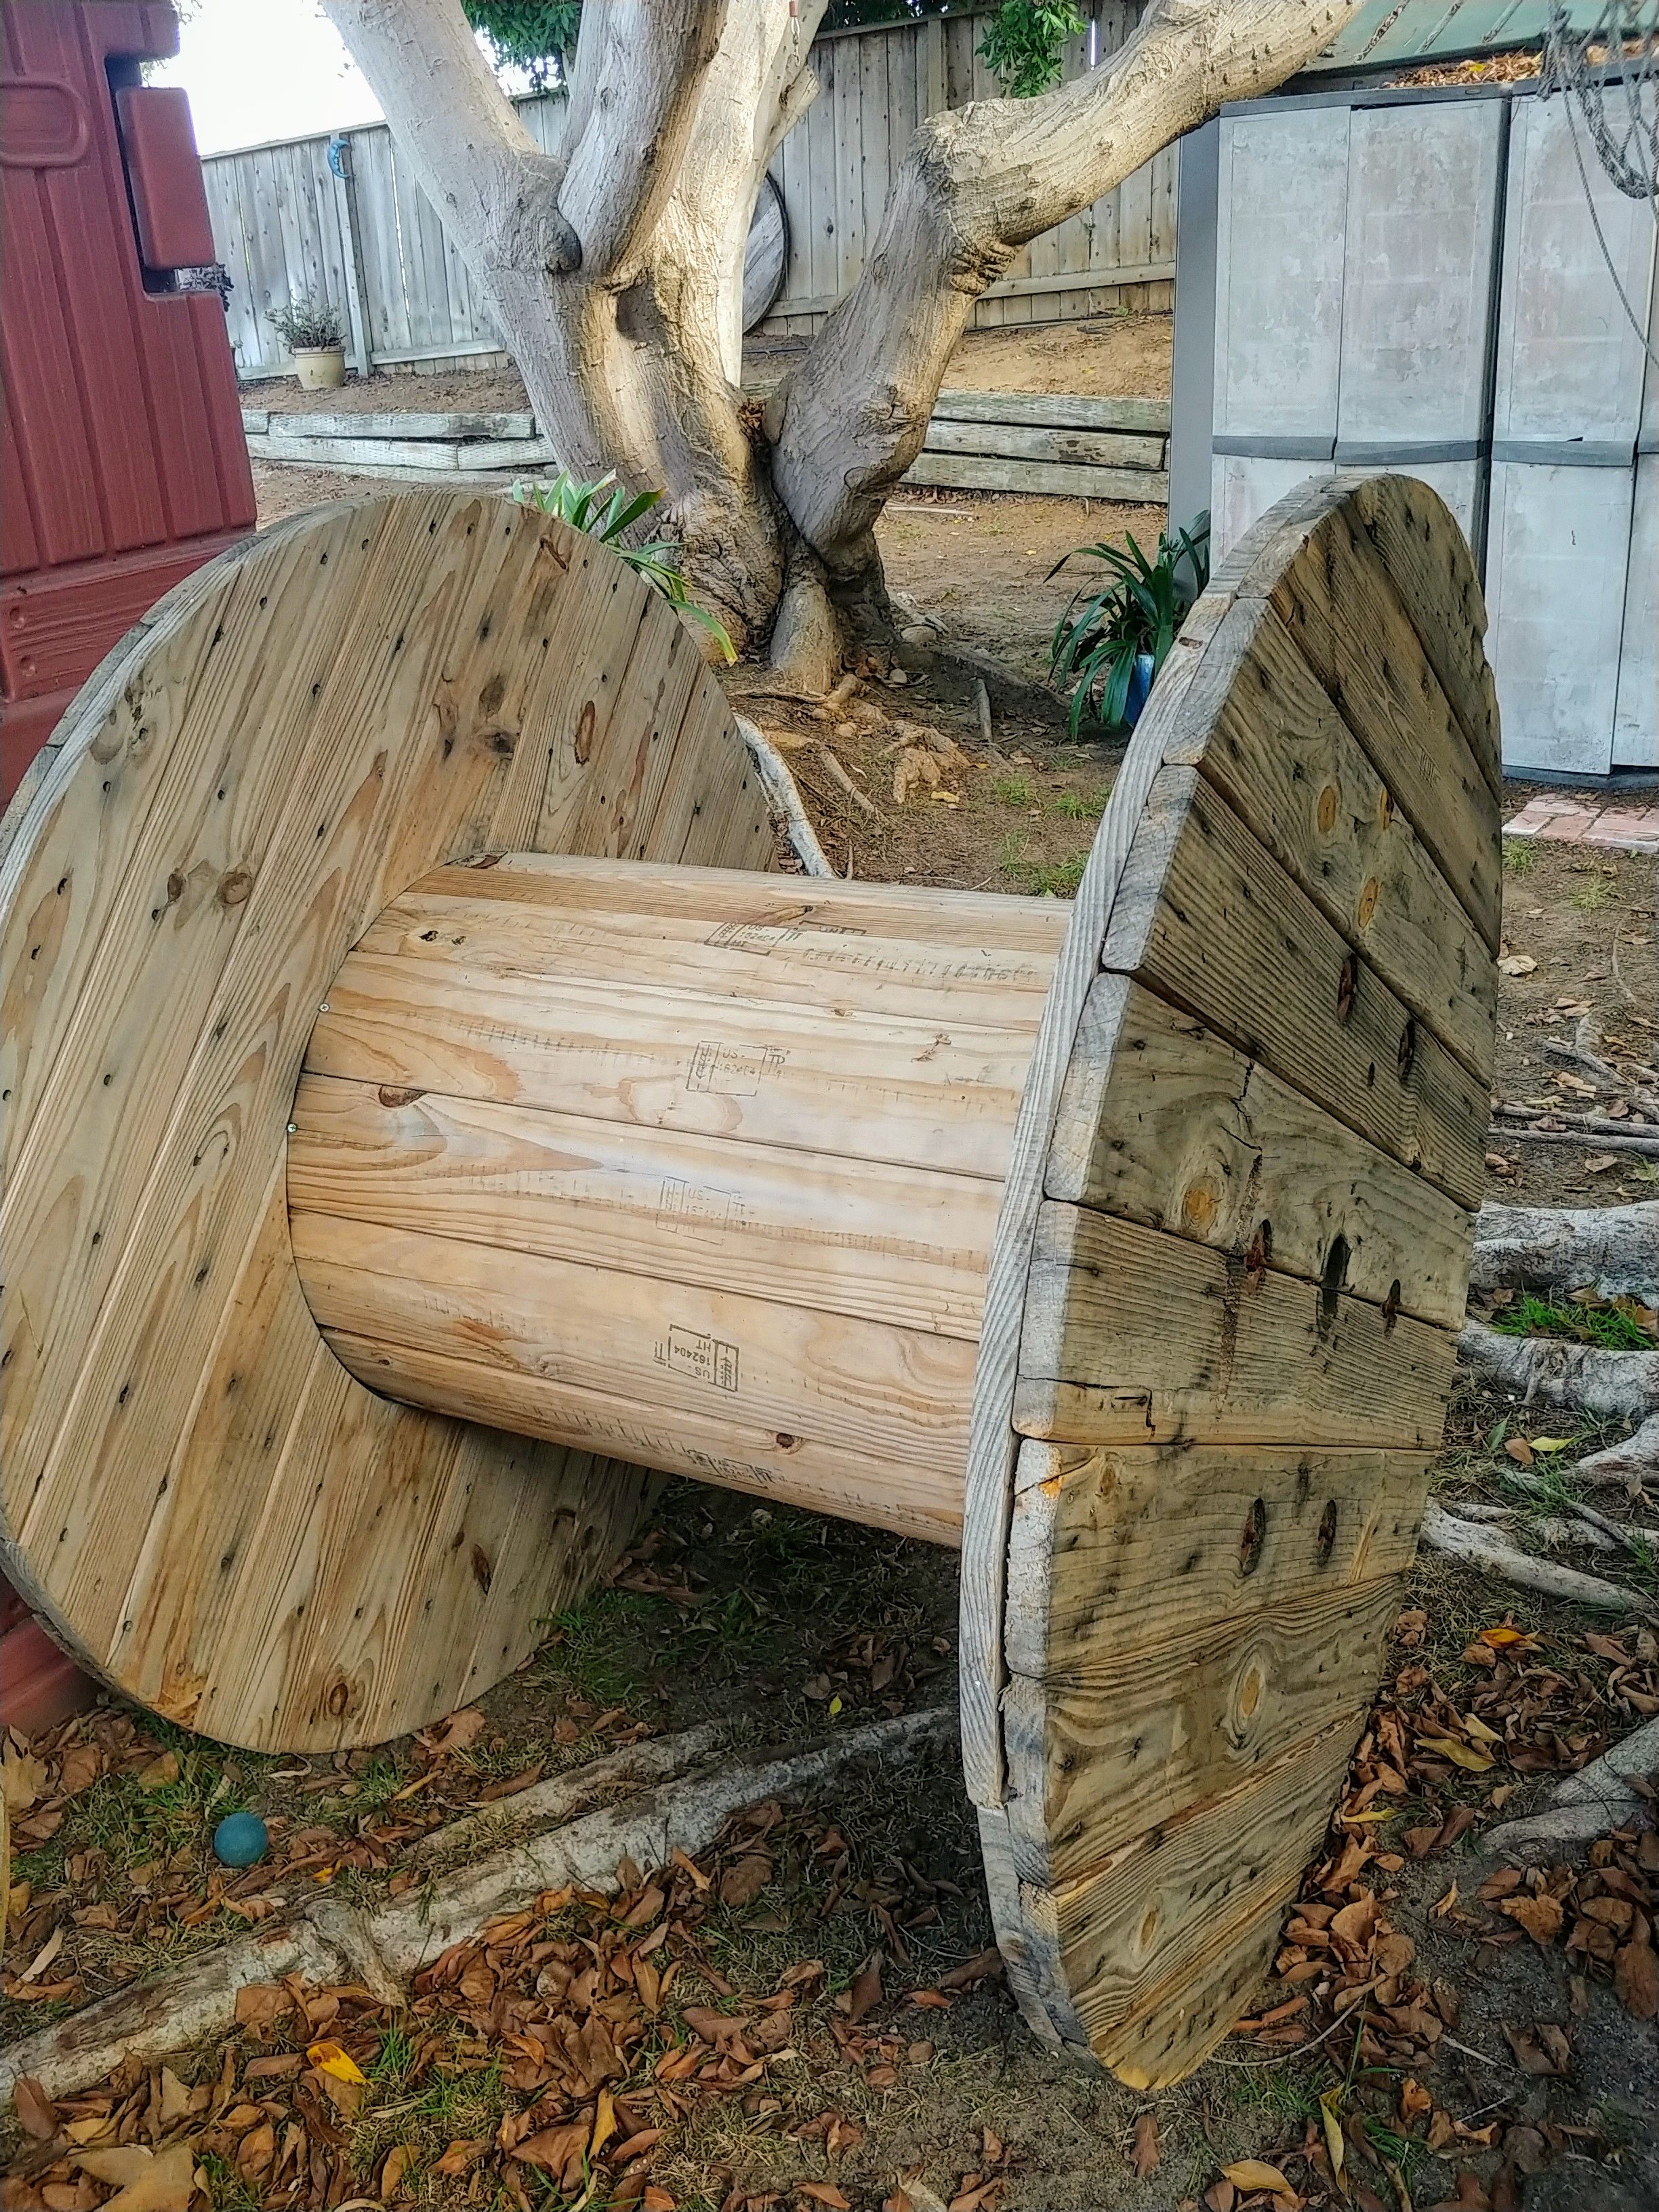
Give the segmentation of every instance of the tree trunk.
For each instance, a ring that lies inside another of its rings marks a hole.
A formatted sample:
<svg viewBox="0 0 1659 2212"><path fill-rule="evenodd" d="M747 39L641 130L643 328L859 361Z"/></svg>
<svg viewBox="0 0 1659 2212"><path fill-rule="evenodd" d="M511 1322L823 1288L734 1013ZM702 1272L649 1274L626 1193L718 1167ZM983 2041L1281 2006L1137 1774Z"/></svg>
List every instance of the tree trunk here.
<svg viewBox="0 0 1659 2212"><path fill-rule="evenodd" d="M665 488L664 529L680 541L693 586L743 645L774 629L773 657L796 689L823 690L848 641L891 639L892 623L873 532L884 498L918 452L945 367L978 297L1024 243L1094 201L1224 100L1269 92L1328 42L1360 0L1151 0L1139 31L1110 64L1036 99L988 100L932 118L915 132L861 276L764 418L742 404L740 302L744 243L768 159L817 90L805 60L825 0L586 0L563 145L557 157L541 155L497 87L455 0L323 0L381 103L404 155L488 297L537 414L566 467L587 477L615 469L633 489Z"/></svg>

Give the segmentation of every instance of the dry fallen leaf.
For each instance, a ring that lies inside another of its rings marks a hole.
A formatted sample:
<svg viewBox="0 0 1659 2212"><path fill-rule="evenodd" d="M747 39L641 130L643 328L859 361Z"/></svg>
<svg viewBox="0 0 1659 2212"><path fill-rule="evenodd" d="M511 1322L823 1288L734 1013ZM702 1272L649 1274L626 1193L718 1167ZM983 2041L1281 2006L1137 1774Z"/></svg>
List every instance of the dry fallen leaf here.
<svg viewBox="0 0 1659 2212"><path fill-rule="evenodd" d="M441 1723L430 1739L430 1747L434 1758L440 1759L469 1748L487 1725L486 1716L476 1707L458 1711Z"/></svg>
<svg viewBox="0 0 1659 2212"><path fill-rule="evenodd" d="M26 2075L18 2077L13 2087L14 2102L19 2121L28 2135L40 2141L49 2141L57 2134L58 2123L56 2107L38 2081Z"/></svg>
<svg viewBox="0 0 1659 2212"><path fill-rule="evenodd" d="M1535 971L1538 963L1533 957L1523 954L1512 954L1501 957L1496 964L1503 974L1512 978L1522 977Z"/></svg>
<svg viewBox="0 0 1659 2212"><path fill-rule="evenodd" d="M415 2154L412 2145L398 2144L389 2151L382 2165L379 2180L379 2193L383 2199L391 2197L401 2184L403 2178Z"/></svg>
<svg viewBox="0 0 1659 2212"><path fill-rule="evenodd" d="M851 2021L857 2021L876 2004L880 2002L883 1993L881 1972L882 1954L878 1950L854 1978L850 1993L851 2001L848 2016Z"/></svg>
<svg viewBox="0 0 1659 2212"><path fill-rule="evenodd" d="M1156 2113L1149 2111L1140 2113L1134 2124L1133 2154L1133 2169L1138 2179L1146 2179L1157 2170L1161 2161L1158 2125Z"/></svg>
<svg viewBox="0 0 1659 2212"><path fill-rule="evenodd" d="M169 1785L179 1779L180 1769L177 1753L168 1751L152 1759L139 1770L134 1778L137 1789L148 1794Z"/></svg>
<svg viewBox="0 0 1659 2212"><path fill-rule="evenodd" d="M816 2182L799 2182L793 2185L796 2193L830 2209L830 2212L852 2212L851 2200L837 2187L832 2184Z"/></svg>
<svg viewBox="0 0 1659 2212"><path fill-rule="evenodd" d="M1287 2194L1291 2193L1291 2185L1277 2167L1255 2160L1244 2159L1222 2167L1222 2176L1237 2189L1248 2191L1266 2190Z"/></svg>
<svg viewBox="0 0 1659 2212"><path fill-rule="evenodd" d="M108 2151L78 2153L76 2162L98 2179L123 2183L117 2195L109 2200L104 2212L186 2212L195 2189L195 2153L191 2145L181 2142L155 2154L141 2145L122 2146ZM119 2166L103 2161L122 2161Z"/></svg>
<svg viewBox="0 0 1659 2212"><path fill-rule="evenodd" d="M1559 1900L1547 1893L1538 1895L1522 1894L1504 1899L1498 1902L1498 1910L1517 1922L1540 1947L1547 1947L1559 1936L1563 1922L1563 1908Z"/></svg>
<svg viewBox="0 0 1659 2212"><path fill-rule="evenodd" d="M3 1794L7 1810L14 1814L27 1811L46 1791L47 1774L44 1763L31 1753L18 1752L8 1745L3 1759Z"/></svg>

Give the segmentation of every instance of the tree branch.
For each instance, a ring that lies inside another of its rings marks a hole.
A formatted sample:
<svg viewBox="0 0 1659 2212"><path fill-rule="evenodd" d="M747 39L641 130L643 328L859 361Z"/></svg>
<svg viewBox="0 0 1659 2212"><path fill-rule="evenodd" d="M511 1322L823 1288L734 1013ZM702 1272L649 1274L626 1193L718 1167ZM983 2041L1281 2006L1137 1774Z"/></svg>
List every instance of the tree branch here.
<svg viewBox="0 0 1659 2212"><path fill-rule="evenodd" d="M1320 50L1357 10L1360 0L1152 0L1139 31L1111 63L1036 99L988 100L933 117L915 131L860 276L820 333L789 392L773 473L791 515L835 576L844 580L874 564L872 527L888 490L918 453L945 367L978 297L1024 243L1096 199L1226 100L1268 92Z"/></svg>
<svg viewBox="0 0 1659 2212"><path fill-rule="evenodd" d="M557 204L565 164L541 152L499 86L456 0L322 0L325 9L380 100L401 153L466 261L489 282L490 272L526 264L549 274L574 270L581 261L581 246Z"/></svg>
<svg viewBox="0 0 1659 2212"><path fill-rule="evenodd" d="M590 281L625 284L636 274L636 262L678 184L682 162L697 119L705 79L721 43L730 0L584 0L565 140L565 171L559 206L581 243L583 272Z"/></svg>

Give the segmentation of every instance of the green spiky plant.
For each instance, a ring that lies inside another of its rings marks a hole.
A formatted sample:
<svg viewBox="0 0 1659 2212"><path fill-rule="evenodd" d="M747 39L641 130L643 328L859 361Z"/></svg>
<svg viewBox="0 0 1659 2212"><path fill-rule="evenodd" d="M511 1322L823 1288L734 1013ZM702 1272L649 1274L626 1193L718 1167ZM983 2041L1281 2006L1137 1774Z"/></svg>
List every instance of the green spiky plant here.
<svg viewBox="0 0 1659 2212"><path fill-rule="evenodd" d="M1058 574L1070 560L1085 556L1098 562L1107 574L1105 582L1079 590L1056 626L1051 649L1050 679L1058 688L1071 687L1069 728L1075 738L1085 712L1109 730L1124 726L1137 656L1151 654L1156 677L1190 607L1208 583L1210 521L1206 514L1172 538L1162 532L1156 556L1149 557L1131 534L1123 548L1103 544L1076 549L1054 565L1049 577Z"/></svg>
<svg viewBox="0 0 1659 2212"><path fill-rule="evenodd" d="M719 618L692 599L686 576L675 563L681 548L667 538L635 544L624 541L624 533L664 497L659 489L629 495L611 471L598 480L586 483L562 471L553 481L521 481L514 486L514 499L603 542L684 616L708 632L724 661L733 663L738 656L729 635Z"/></svg>

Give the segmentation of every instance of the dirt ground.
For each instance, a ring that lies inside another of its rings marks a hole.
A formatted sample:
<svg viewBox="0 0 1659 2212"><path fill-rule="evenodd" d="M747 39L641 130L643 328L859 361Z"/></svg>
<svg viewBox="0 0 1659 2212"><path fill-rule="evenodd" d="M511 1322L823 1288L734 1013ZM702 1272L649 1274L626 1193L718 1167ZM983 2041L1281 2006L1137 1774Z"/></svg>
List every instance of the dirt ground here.
<svg viewBox="0 0 1659 2212"><path fill-rule="evenodd" d="M1167 397L1170 392L1173 318L1125 312L1070 322L966 332L943 380L947 388L1109 396ZM380 373L366 379L350 374L338 392L302 393L290 377L243 385L243 404L279 412L516 411L529 406L523 383L514 368L483 371L450 370L434 373ZM802 358L811 341L750 338L744 348L744 386L770 389Z"/></svg>
<svg viewBox="0 0 1659 2212"><path fill-rule="evenodd" d="M1041 2049L1019 2021L993 1959L974 1821L951 1750L893 1761L738 1825L719 1851L605 1902L564 1895L441 1961L397 2013L360 1988L270 1990L233 2032L57 2106L20 2100L0 2212L91 2212L112 2187L73 2161L106 2145L177 2147L213 2207L482 2206L591 2212L1235 2212L1351 2205L1366 2212L1639 2212L1659 2205L1659 2042L1650 1928L1659 1911L1659 1837L1622 1832L1525 1880L1480 1850L1481 1832L1659 1710L1659 1640L1645 1620L1579 1613L1422 1558L1346 1795L1249 2021L1188 2084L1149 2096ZM921 1544L676 1482L627 1560L477 1707L418 1738L332 1758L258 1758L194 1739L118 1703L4 1755L15 1844L0 2017L8 2040L264 1923L318 1891L369 1902L415 1886L410 1845L447 1821L638 1738L723 1717L740 1745L801 1744L862 1720L951 1701L956 1666L956 1560ZM893 587L995 664L908 641L900 684L873 678L830 714L769 698L754 669L732 672L732 690L784 750L835 865L861 875L1063 896L1073 887L1122 754L1119 744L1068 738L1060 702L1032 684L1063 588L1042 580L1057 553L1133 520L1060 501L900 501L882 526ZM1659 1059L1659 967L1652 862L1515 841L1507 847L1498 1100L1547 1122L1586 1106L1546 1044L1586 1044L1625 1068ZM1523 1441L1571 1497L1574 1465L1606 1432L1461 1389L1436 1484L1455 1499L1515 1509L1504 1477ZM1492 1139L1492 1195L1589 1202L1659 1194L1659 1162L1582 1142L1526 1142L1499 1118ZM242 1807L268 1819L270 1858L239 1877L212 1859L214 1823ZM262 498L309 504L308 472L260 470ZM1623 1579L1659 1597L1659 1562L1621 1562Z"/></svg>

